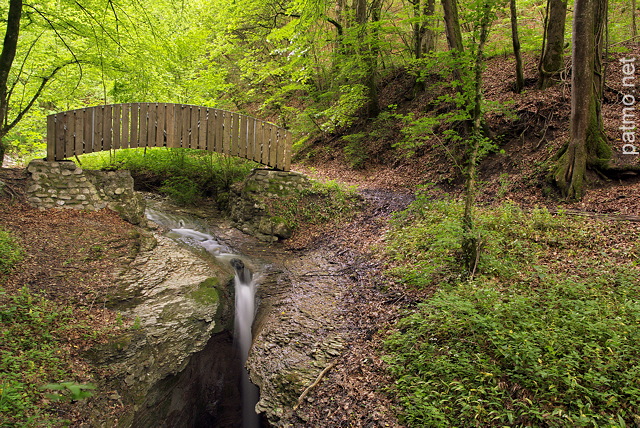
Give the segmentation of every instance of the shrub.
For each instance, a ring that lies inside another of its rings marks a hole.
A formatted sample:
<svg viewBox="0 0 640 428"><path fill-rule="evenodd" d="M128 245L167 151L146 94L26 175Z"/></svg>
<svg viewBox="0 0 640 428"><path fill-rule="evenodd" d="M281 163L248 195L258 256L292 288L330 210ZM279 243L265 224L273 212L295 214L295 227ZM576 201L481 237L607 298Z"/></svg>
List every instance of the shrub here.
<svg viewBox="0 0 640 428"><path fill-rule="evenodd" d="M25 287L17 295L7 296L0 290L0 324L2 328L2 345L0 349L0 426L63 426L64 422L43 404L44 393L39 386L52 382L71 377L70 368L65 359L66 353L58 338L60 331L66 328L72 317L71 310L63 308L41 296L35 295Z"/></svg>
<svg viewBox="0 0 640 428"><path fill-rule="evenodd" d="M7 232L1 229L0 230L0 274L7 274L15 264L22 260L24 253L22 249L12 236Z"/></svg>
<svg viewBox="0 0 640 428"><path fill-rule="evenodd" d="M394 275L412 286L437 288L436 293L401 320L385 342L388 367L397 380L391 390L403 407L403 418L409 426L634 426L640 422L640 279L635 246L619 245L616 239L637 241L639 233L599 220L571 219L539 208L527 214L509 203L497 209L479 209L478 225L484 244L479 276L469 282L454 275L461 270L455 255L459 248L459 240L451 237L459 223L460 207L456 202L432 201L423 195L406 211L397 216L388 237L388 250L395 260Z"/></svg>
<svg viewBox="0 0 640 428"><path fill-rule="evenodd" d="M188 194L184 202L195 201L200 197L213 197L224 207L231 185L246 178L251 171L257 164L249 161L216 153L199 150L185 149L149 148L147 149L122 149L115 152L104 152L88 154L80 156L82 167L88 169L128 169L134 177L137 187L154 191L163 188L166 193L177 196L182 199L176 192L180 189L187 190Z"/></svg>
<svg viewBox="0 0 640 428"><path fill-rule="evenodd" d="M201 192L197 183L187 177L180 176L170 178L164 181L162 186L159 190L163 193L167 194L174 203L179 206L194 205L198 200Z"/></svg>
<svg viewBox="0 0 640 428"><path fill-rule="evenodd" d="M294 191L287 195L273 200L268 208L272 217L281 219L292 231L304 225L319 225L351 218L357 211L359 197L353 187L346 187L334 181L321 182L313 180L311 187Z"/></svg>

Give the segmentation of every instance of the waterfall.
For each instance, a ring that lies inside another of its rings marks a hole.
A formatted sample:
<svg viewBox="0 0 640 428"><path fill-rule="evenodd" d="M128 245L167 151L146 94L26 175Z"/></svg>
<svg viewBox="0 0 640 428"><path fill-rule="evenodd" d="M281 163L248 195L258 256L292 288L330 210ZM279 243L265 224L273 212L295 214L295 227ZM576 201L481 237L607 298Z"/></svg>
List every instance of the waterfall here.
<svg viewBox="0 0 640 428"><path fill-rule="evenodd" d="M247 360L252 341L252 326L255 314L255 299L256 285L251 272L240 259L232 259L230 263L237 272L234 279L235 287L235 315L234 338L240 352L241 361L244 362ZM256 386L251 383L248 372L243 367L242 374L242 382L241 386L243 401L243 428L255 428L260 426L257 413L255 411L255 405L258 401L258 390Z"/></svg>
<svg viewBox="0 0 640 428"><path fill-rule="evenodd" d="M171 228L167 236L195 247L202 247L210 254L217 259L232 266L235 272L234 282L235 294L234 344L240 356L241 365L240 369L242 379L241 383L242 403L242 428L259 428L261 424L255 408L259 398L259 389L250 381L249 374L244 365L248 357L252 341L252 326L255 315L255 298L257 285L255 276L238 255L231 253L229 249L219 243L213 236L194 229L199 226L194 224L194 228L186 227L185 221L154 210L147 209L147 217L151 220L166 227Z"/></svg>

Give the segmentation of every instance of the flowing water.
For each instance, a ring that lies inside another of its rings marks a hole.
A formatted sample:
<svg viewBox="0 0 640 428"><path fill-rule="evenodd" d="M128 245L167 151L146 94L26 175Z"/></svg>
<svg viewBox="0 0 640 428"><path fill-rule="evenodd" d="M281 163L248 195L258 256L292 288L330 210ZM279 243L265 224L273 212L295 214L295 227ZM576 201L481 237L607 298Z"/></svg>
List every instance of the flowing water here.
<svg viewBox="0 0 640 428"><path fill-rule="evenodd" d="M147 209L147 218L160 225L170 229L168 236L195 248L201 248L223 263L229 263L235 271L234 282L235 294L234 345L240 356L241 365L240 369L242 380L241 384L242 398L242 428L259 428L261 424L255 409L259 396L258 388L250 380L249 375L244 365L248 357L252 341L252 326L256 311L255 298L257 286L257 276L247 267L249 261L238 255L232 253L229 248L221 244L210 234L202 231L207 229L203 224L199 224L197 220L168 214L158 210Z"/></svg>

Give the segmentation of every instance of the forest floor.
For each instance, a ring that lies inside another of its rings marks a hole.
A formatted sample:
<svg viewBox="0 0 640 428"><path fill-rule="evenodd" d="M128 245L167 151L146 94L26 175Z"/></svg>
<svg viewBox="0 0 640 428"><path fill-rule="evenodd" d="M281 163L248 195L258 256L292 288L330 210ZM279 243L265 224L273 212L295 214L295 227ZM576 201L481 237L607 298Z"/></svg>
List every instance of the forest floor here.
<svg viewBox="0 0 640 428"><path fill-rule="evenodd" d="M341 247L354 265L358 285L344 304L358 334L349 348L310 395L313 402L306 411L308 419L329 426L348 420L355 426L398 426L393 404L381 388L390 382L378 353L381 337L399 316L400 308L412 305L419 297L398 289L383 275L384 261L378 256L391 214L406 207L418 187L431 183L443 195L460 196L461 180L444 147L438 144L426 145L410 158L390 158L391 146L399 137L399 125L386 137L372 143L367 160L361 169L352 169L339 140L334 136L318 140L309 147L321 150L303 152L292 168L317 178L330 179L357 186L368 206L351 222L332 229L299 231L284 247L298 250L326 246ZM640 213L640 177L633 173L609 180L594 175L583 201L568 203L559 199L546 183L550 157L565 143L568 134L569 88L566 82L544 91L534 90L535 60L527 58L526 78L529 86L521 95L511 91L513 60L509 57L494 57L488 61L485 85L486 99L509 104L519 117L514 122L498 113L488 115L489 125L501 138L500 146L504 153L493 153L482 163L480 178L483 182L478 198L481 204L496 204L510 199L524 208L543 206L551 210L568 210L587 215L612 215L637 220ZM104 300L114 286L111 280L114 272L135 254L137 242L135 228L110 211L88 213L70 210L38 211L19 201L24 194L24 172L20 169L0 169L0 179L10 186L16 200L0 199L0 225L14 233L28 254L15 273L3 279L2 287L9 291L36 284L53 301L76 303L78 319L99 331L105 331L105 326L119 328L115 313L104 307ZM623 89L620 63L615 59L609 63L603 111L607 133L614 149L615 163L640 162L638 155L623 155L620 130ZM390 77L382 93L384 104L398 104L403 112L418 112L431 102L427 94L408 99L409 83L406 74ZM81 357L82 351L102 340L100 336L91 338L69 335L64 354L79 377L89 379L90 369ZM72 406L61 406L61 416L73 419L79 417ZM630 45L630 51L615 57L640 57L640 48Z"/></svg>

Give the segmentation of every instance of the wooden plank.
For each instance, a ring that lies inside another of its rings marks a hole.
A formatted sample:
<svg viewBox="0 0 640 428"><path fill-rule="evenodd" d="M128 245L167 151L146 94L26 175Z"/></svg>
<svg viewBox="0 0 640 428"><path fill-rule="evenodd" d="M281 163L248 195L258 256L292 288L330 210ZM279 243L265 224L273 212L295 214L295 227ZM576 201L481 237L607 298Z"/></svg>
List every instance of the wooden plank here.
<svg viewBox="0 0 640 428"><path fill-rule="evenodd" d="M84 142L84 153L93 153L93 146L94 132L93 132L95 108L85 108L83 128Z"/></svg>
<svg viewBox="0 0 640 428"><path fill-rule="evenodd" d="M65 129L66 113L60 113L56 115L56 129L55 133L56 137L55 146L55 160L61 160L65 158Z"/></svg>
<svg viewBox="0 0 640 428"><path fill-rule="evenodd" d="M170 148L177 147L177 141L175 127L176 125L175 120L176 104L167 104L166 107L165 125L166 133L166 146Z"/></svg>
<svg viewBox="0 0 640 428"><path fill-rule="evenodd" d="M262 132L260 144L261 146L261 157L259 162L265 165L268 163L269 153L269 130L268 123L263 121L262 124Z"/></svg>
<svg viewBox="0 0 640 428"><path fill-rule="evenodd" d="M224 124L223 125L224 129L223 136L223 153L230 155L232 152L232 113L227 111L223 111Z"/></svg>
<svg viewBox="0 0 640 428"><path fill-rule="evenodd" d="M139 128L140 130L139 121L140 111L139 107L139 103L133 103L131 106L130 132L130 137L129 148L136 148L140 147L139 140Z"/></svg>
<svg viewBox="0 0 640 428"><path fill-rule="evenodd" d="M223 131L224 133L223 124L223 114L221 110L217 109L215 111L215 145L214 150L219 153L223 153Z"/></svg>
<svg viewBox="0 0 640 428"><path fill-rule="evenodd" d="M189 148L190 140L189 136L190 130L190 121L191 107L188 105L182 105L181 110L181 146L179 147L185 148Z"/></svg>
<svg viewBox="0 0 640 428"><path fill-rule="evenodd" d="M206 136L206 151L214 151L215 147L215 109L207 108L206 111L206 129L207 127Z"/></svg>
<svg viewBox="0 0 640 428"><path fill-rule="evenodd" d="M84 109L78 109L74 111L74 147L73 151L75 155L80 155L84 153L84 116Z"/></svg>
<svg viewBox="0 0 640 428"><path fill-rule="evenodd" d="M145 147L154 147L156 142L157 122L157 103L146 103L147 109L147 136L146 143Z"/></svg>
<svg viewBox="0 0 640 428"><path fill-rule="evenodd" d="M112 107L113 114L112 115L112 137L113 135L112 144L112 149L116 150L121 147L121 138L120 140L121 132L121 105L117 104Z"/></svg>
<svg viewBox="0 0 640 428"><path fill-rule="evenodd" d="M75 111L70 111L66 113L66 118L65 141L65 158L72 157L75 153Z"/></svg>
<svg viewBox="0 0 640 428"><path fill-rule="evenodd" d="M198 149L206 150L207 146L207 107L200 107L199 109L198 132L199 130L198 141Z"/></svg>
<svg viewBox="0 0 640 428"><path fill-rule="evenodd" d="M175 116L175 125L174 129L176 137L175 147L182 147L182 134L183 124L182 120L184 105L176 105Z"/></svg>
<svg viewBox="0 0 640 428"><path fill-rule="evenodd" d="M239 146L239 127L240 119L239 114L235 113L231 113L231 145L230 154L234 156L238 156L240 151Z"/></svg>
<svg viewBox="0 0 640 428"><path fill-rule="evenodd" d="M112 105L104 105L103 108L103 126L102 133L103 143L102 150L106 151L111 150L112 142Z"/></svg>
<svg viewBox="0 0 640 428"><path fill-rule="evenodd" d="M239 133L238 148L239 146L238 155L239 157L246 158L247 156L247 122L248 124L247 116L243 115L239 115Z"/></svg>
<svg viewBox="0 0 640 428"><path fill-rule="evenodd" d="M262 159L262 146L264 126L264 121L256 120L255 138L254 147L254 154L253 161L260 163Z"/></svg>
<svg viewBox="0 0 640 428"><path fill-rule="evenodd" d="M128 148L130 145L130 116L131 104L122 104L121 107L122 122L121 123L122 128L121 129L121 148Z"/></svg>
<svg viewBox="0 0 640 428"><path fill-rule="evenodd" d="M191 111L190 134L190 145L189 147L193 149L197 149L198 147L199 130L198 128L199 114L200 108L196 106L191 106Z"/></svg>
<svg viewBox="0 0 640 428"><path fill-rule="evenodd" d="M155 147L166 147L166 117L167 103L157 103L157 119L156 138Z"/></svg>
<svg viewBox="0 0 640 428"><path fill-rule="evenodd" d="M255 149L255 132L256 120L252 117L246 117L247 121L247 149L246 158L253 161Z"/></svg>
<svg viewBox="0 0 640 428"><path fill-rule="evenodd" d="M269 149L268 166L273 167L271 168L276 168L277 162L277 149L276 128L273 124L269 124L269 143L270 141Z"/></svg>
<svg viewBox="0 0 640 428"><path fill-rule="evenodd" d="M285 136L286 131L282 128L277 128L276 131L276 168L280 170L284 170L284 157L285 147L286 143Z"/></svg>
<svg viewBox="0 0 640 428"><path fill-rule="evenodd" d="M285 149L284 154L283 171L290 171L290 167L292 152L291 154L292 146L292 133L288 131L286 132L285 141Z"/></svg>
<svg viewBox="0 0 640 428"><path fill-rule="evenodd" d="M146 103L140 103L139 116L139 147L147 147L148 137L148 104Z"/></svg>
<svg viewBox="0 0 640 428"><path fill-rule="evenodd" d="M47 116L47 161L54 161L56 156L55 152L56 144L55 146L56 136L56 114L52 114Z"/></svg>
<svg viewBox="0 0 640 428"><path fill-rule="evenodd" d="M93 139L92 152L98 152L102 150L102 131L104 115L103 108L105 106L98 106L94 108L93 121Z"/></svg>

